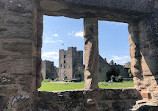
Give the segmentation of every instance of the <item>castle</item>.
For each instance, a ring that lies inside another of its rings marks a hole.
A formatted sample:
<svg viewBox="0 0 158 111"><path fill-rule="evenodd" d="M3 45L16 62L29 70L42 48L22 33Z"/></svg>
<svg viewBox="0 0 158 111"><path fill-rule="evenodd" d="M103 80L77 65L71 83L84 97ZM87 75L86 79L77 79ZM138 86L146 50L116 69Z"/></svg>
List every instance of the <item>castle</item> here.
<svg viewBox="0 0 158 111"><path fill-rule="evenodd" d="M42 79L48 79L49 78L54 79L58 77L58 69L54 66L54 62L46 60L45 60L43 61L42 62L42 70L41 68Z"/></svg>
<svg viewBox="0 0 158 111"><path fill-rule="evenodd" d="M0 52L0 110L3 111L75 111L139 111L157 111L158 107L158 33L158 0L0 0L0 25ZM39 91L37 90L41 85L41 53L43 29L43 19L44 15L53 16L62 16L77 19L83 18L84 20L83 27L84 25L84 41L85 53L84 58L86 58L87 62L85 62L86 72L84 73L85 85L86 90L54 92ZM98 20L121 22L129 24L128 28L130 49L131 65L131 71L133 75L134 85L135 88L103 89L99 89L96 74L99 55L98 52ZM87 66L91 66L88 70Z"/></svg>
<svg viewBox="0 0 158 111"><path fill-rule="evenodd" d="M77 51L76 47L68 47L68 50L62 50L64 49L59 50L59 68L58 68L54 66L54 62L48 61L42 61L42 77L43 79L47 79L49 78L54 79L59 78L61 80L66 80L64 79L70 80L75 79L80 80L84 80L84 70L85 66L83 64L83 51ZM105 81L106 79L106 73L112 68L118 69L120 72L120 76L122 76L124 78L129 78L128 69L121 65L116 64L111 64L107 63L106 58L103 59L100 55L99 57L99 62L98 77L98 81Z"/></svg>
<svg viewBox="0 0 158 111"><path fill-rule="evenodd" d="M59 71L58 75L60 80L67 79L76 79L83 80L84 76L83 78L84 73L83 58L83 51L77 51L76 47L69 47L68 50L62 50L64 49L59 50Z"/></svg>

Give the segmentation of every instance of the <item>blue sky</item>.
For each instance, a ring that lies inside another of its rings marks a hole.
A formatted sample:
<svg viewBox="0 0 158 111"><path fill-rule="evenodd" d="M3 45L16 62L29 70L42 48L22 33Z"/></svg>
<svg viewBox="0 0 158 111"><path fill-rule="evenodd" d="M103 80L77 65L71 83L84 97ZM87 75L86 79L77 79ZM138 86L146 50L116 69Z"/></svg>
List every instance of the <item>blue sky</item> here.
<svg viewBox="0 0 158 111"><path fill-rule="evenodd" d="M67 47L77 47L78 50L83 50L84 52L84 47L83 28L83 19L73 19L64 17L60 17L44 16L44 20L43 25L44 23L43 39L42 56L42 60L47 60L54 61L55 65L58 66L59 56L59 49L67 49ZM128 29L128 24L122 23L103 21L99 21L99 53L102 57L107 59L108 63L110 60L114 60L116 63L124 65L126 62L130 61L129 53L129 49L128 36L129 38Z"/></svg>

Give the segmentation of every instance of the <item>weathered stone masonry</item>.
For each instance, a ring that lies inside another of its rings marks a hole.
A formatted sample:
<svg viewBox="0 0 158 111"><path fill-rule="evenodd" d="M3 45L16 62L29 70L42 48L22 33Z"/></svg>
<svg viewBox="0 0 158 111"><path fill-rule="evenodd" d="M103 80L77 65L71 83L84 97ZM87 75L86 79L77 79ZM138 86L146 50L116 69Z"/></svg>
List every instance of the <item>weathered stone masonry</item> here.
<svg viewBox="0 0 158 111"><path fill-rule="evenodd" d="M98 44L98 22L97 18L85 18L84 21L84 32L85 48L85 69L84 73L85 79L85 89L98 89L98 74L97 76L98 68L99 59Z"/></svg>
<svg viewBox="0 0 158 111"><path fill-rule="evenodd" d="M54 66L54 62L52 61L44 60L43 62L42 60L42 64L41 73L42 77L40 77L44 80L45 79L52 79L53 80L57 78L58 76L58 71L57 67Z"/></svg>
<svg viewBox="0 0 158 111"><path fill-rule="evenodd" d="M41 105L47 106L47 109L51 111L53 109L59 111L69 110L80 111L83 107L83 111L91 111L92 109L97 111L110 111L108 110L118 111L118 109L122 111L129 111L133 106L133 110L140 110L144 111L144 106L146 110L155 111L158 105L158 84L157 86L158 78L158 31L158 0L0 0L0 72L0 110L5 111L30 111L38 109L42 111ZM82 95L80 96L75 91L63 92L66 95L46 92L39 92L36 90L40 87L41 79L41 57L43 17L43 14L53 16L63 16L73 18L84 18L87 24L83 26L89 28L85 30L85 38L89 46L85 43L85 47L89 50L85 50L88 55L86 55L88 62L85 62L86 69L88 72L92 68L94 68L90 74L85 78L87 84L90 79L90 85L86 84L86 90L79 92ZM97 79L93 79L96 75L97 67L92 64L97 62L98 58L97 57L97 26L91 26L93 23L97 25L98 20L104 20L128 23L129 24L131 64L134 77L135 86L136 90L132 90L139 95L137 96L128 96L124 99L120 98L119 102L121 105L116 105L116 101L118 101L118 95L131 95L131 90L126 90L128 93L121 91L112 90L110 91L97 89ZM117 97L111 100L114 102L109 101L109 96L103 96L104 93L108 94L107 92L114 94L112 97ZM132 101L130 108L125 105L121 106L123 103L127 103L127 101ZM47 95L52 96L52 100L47 99ZM82 105L77 105L77 109L73 109L76 104L80 103ZM66 102L64 98L69 98L69 103ZM60 104L64 109L58 109ZM63 106L65 102L67 103L67 107ZM88 39L89 33L92 38ZM73 93L76 98L72 98ZM96 61L90 61L94 59L95 57ZM142 99L142 102L137 101ZM77 101L79 98L80 102Z"/></svg>
<svg viewBox="0 0 158 111"><path fill-rule="evenodd" d="M41 46L42 29L41 29L43 24L41 25L42 20L40 21L39 21L43 15L40 16L38 5L38 2L33 0L0 0L0 56L0 84L1 82L0 89L0 99L2 99L2 101L0 105L1 107L0 111L1 110L21 111L32 110L33 105L35 98L35 97L37 90L40 86L40 75L38 75L40 71L41 58L40 54Z"/></svg>
<svg viewBox="0 0 158 111"><path fill-rule="evenodd" d="M83 58L83 51L79 51L75 48L77 47L68 47L68 50L62 50L64 49L59 50L59 71L58 75L60 80L63 80L65 76L66 77L70 80L73 79L83 80L84 76L83 78L84 74L82 73L84 73Z"/></svg>

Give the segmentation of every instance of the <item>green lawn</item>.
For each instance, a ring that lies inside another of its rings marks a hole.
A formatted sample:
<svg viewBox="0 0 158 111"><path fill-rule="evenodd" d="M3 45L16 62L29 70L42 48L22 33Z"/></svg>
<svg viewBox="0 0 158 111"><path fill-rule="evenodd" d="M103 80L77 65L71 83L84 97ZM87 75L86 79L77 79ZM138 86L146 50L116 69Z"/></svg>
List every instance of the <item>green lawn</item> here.
<svg viewBox="0 0 158 111"><path fill-rule="evenodd" d="M42 86L37 90L42 91L61 91L68 90L79 89L83 89L84 87L84 82L76 82L78 83L72 82L63 83L51 82L42 82ZM102 88L125 88L134 87L134 85L133 81L127 81L129 82L125 81L127 82L118 83L114 83L110 84L107 82L99 82L99 87Z"/></svg>

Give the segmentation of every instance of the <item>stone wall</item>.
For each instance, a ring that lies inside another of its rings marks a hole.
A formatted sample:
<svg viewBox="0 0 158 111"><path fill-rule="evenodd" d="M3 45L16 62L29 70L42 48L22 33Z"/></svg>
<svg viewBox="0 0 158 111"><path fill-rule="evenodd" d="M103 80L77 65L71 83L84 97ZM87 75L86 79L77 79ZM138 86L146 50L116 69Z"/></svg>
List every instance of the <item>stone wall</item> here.
<svg viewBox="0 0 158 111"><path fill-rule="evenodd" d="M105 110L123 110L128 111L135 103L134 109L141 111L153 111L157 110L158 102L158 47L157 43L158 39L158 0L0 0L0 73L0 110L5 111L31 111L32 109L43 110L45 106L48 110L53 109L63 111L59 108L65 108L64 110L85 110L90 111ZM77 91L59 93L41 92L38 95L37 90L40 86L41 82L41 51L42 43L43 21L43 14L54 16L63 16L73 18L84 18L85 57L86 58L85 67L86 74L85 75L85 87L88 91L83 91L75 92ZM130 36L129 40L130 44L131 67L134 78L135 86L136 90L132 91L122 90L114 90L114 89L102 91L98 89L97 75L99 54L98 53L98 20L105 20L128 23ZM138 90L139 92L137 96L132 96L136 94ZM141 99L143 100L135 102L137 99ZM142 96L138 98L139 93ZM58 102L52 101L53 99ZM38 107L34 107L35 104Z"/></svg>
<svg viewBox="0 0 158 111"><path fill-rule="evenodd" d="M37 89L40 85L38 82L40 81L40 77L39 73L40 71L41 57L40 53L41 49L41 42L42 29L38 28L42 28L40 22L41 18L44 16L40 14L40 12L37 0L0 0L0 56L0 110L5 111L26 111L31 110L35 99L34 98L37 91Z"/></svg>
<svg viewBox="0 0 158 111"><path fill-rule="evenodd" d="M142 98L139 92L134 89L101 89L99 90L91 91L83 90L73 91L55 92L39 92L38 98L39 97L35 108L34 111L128 111L133 108L133 105L136 104L136 101ZM95 106L97 110L94 109Z"/></svg>
<svg viewBox="0 0 158 111"><path fill-rule="evenodd" d="M130 46L131 64L131 70L133 74L134 78L135 85L136 89L140 91L142 94L142 96L150 101L152 101L153 104L158 105L158 98L157 94L158 88L158 83L157 79L158 75L158 68L157 70L158 64L157 56L158 58L158 47L157 43L156 43L158 39L157 31L158 25L157 27L158 17L156 12L149 15L145 18L135 23L130 23L129 26L129 32L131 35L129 38Z"/></svg>
<svg viewBox="0 0 158 111"><path fill-rule="evenodd" d="M41 71L43 80L44 79L49 79L47 78L54 79L58 78L58 69L54 66L54 62L48 61L49 60L46 60L42 61L42 68Z"/></svg>

